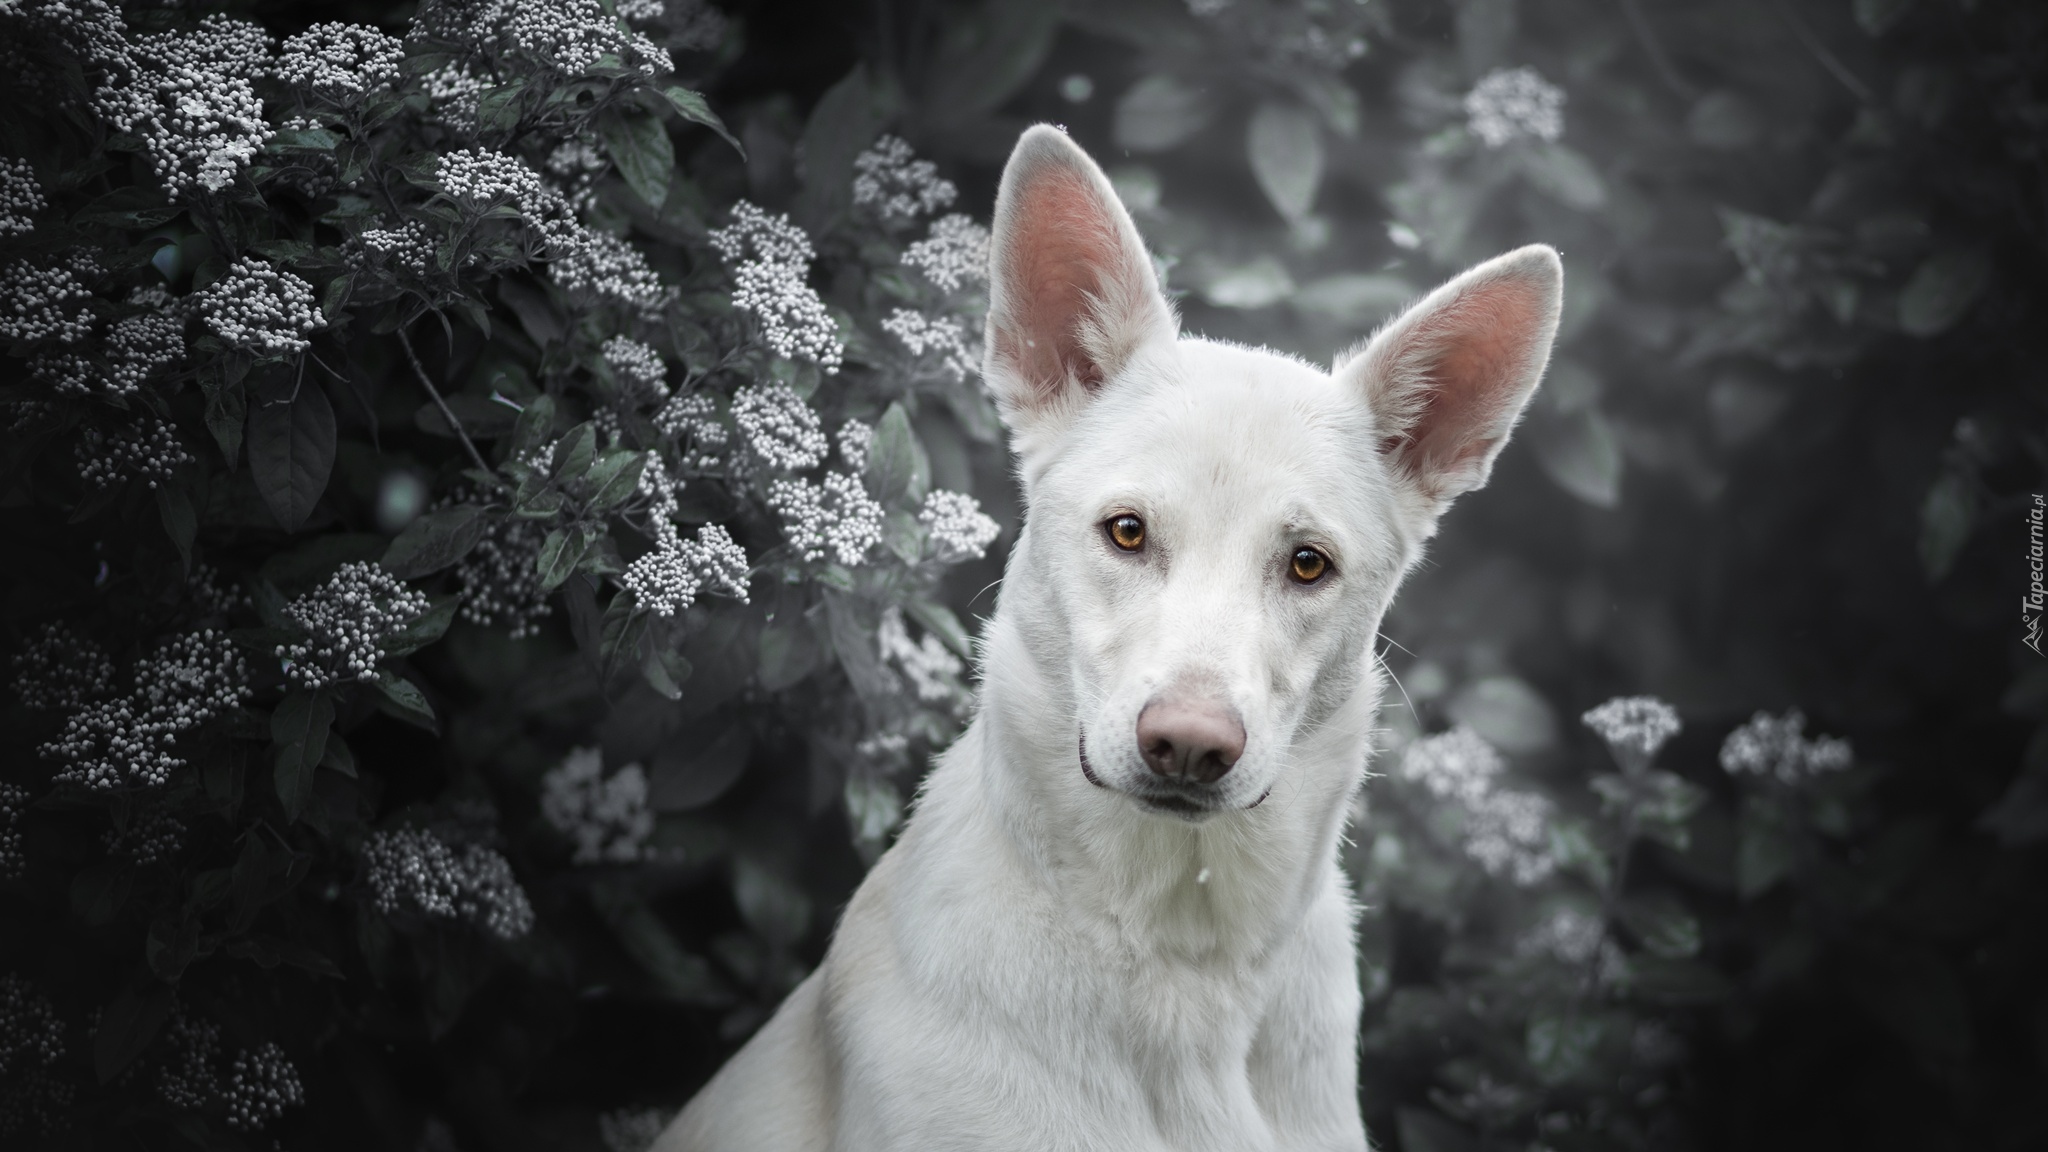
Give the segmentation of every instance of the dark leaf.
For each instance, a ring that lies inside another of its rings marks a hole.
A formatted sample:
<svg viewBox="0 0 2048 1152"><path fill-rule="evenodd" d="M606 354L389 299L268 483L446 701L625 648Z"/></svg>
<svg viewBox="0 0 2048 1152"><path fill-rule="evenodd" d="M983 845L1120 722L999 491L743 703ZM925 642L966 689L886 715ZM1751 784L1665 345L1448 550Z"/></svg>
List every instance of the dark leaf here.
<svg viewBox="0 0 2048 1152"><path fill-rule="evenodd" d="M381 560L382 566L402 579L417 579L454 565L470 552L483 537L491 523L481 507L463 504L423 514L407 525L391 543Z"/></svg>
<svg viewBox="0 0 2048 1152"><path fill-rule="evenodd" d="M744 722L709 721L664 742L654 758L649 781L649 804L659 812L686 812L709 804L724 794L741 776L752 747L750 730Z"/></svg>
<svg viewBox="0 0 2048 1152"><path fill-rule="evenodd" d="M104 1085L125 1070L150 1044L171 1014L174 999L171 987L152 979L125 991L103 1010L94 1035L94 1069L99 1082Z"/></svg>
<svg viewBox="0 0 2048 1152"><path fill-rule="evenodd" d="M628 187L652 208L659 210L667 197L675 165L673 147L660 117L614 108L599 118L599 133L607 151Z"/></svg>
<svg viewBox="0 0 2048 1152"><path fill-rule="evenodd" d="M324 755L325 746L335 713L332 699L323 691L310 692L299 688L287 693L270 718L276 791L288 819L295 821L311 795L317 767Z"/></svg>
<svg viewBox="0 0 2048 1152"><path fill-rule="evenodd" d="M887 508L904 503L914 504L922 499L929 484L929 462L900 401L891 405L877 425L870 447L866 470L868 484L876 499Z"/></svg>
<svg viewBox="0 0 2048 1152"><path fill-rule="evenodd" d="M663 995L685 1004L718 1004L730 999L709 962L685 949L642 898L619 885L603 884L591 888L591 904L630 957L646 972Z"/></svg>
<svg viewBox="0 0 2048 1152"><path fill-rule="evenodd" d="M305 523L325 490L335 457L336 425L333 411L322 388L308 380L302 382L293 395L258 403L249 410L247 430L251 473L263 498L284 531L295 532Z"/></svg>
<svg viewBox="0 0 2048 1152"><path fill-rule="evenodd" d="M429 609L385 641L382 650L387 657L400 657L409 655L439 640L451 625L462 600L458 594L451 593L431 598Z"/></svg>
<svg viewBox="0 0 2048 1152"><path fill-rule="evenodd" d="M700 93L677 86L670 86L663 89L661 94L670 106L687 121L709 127L735 148L745 160L746 152L740 141L732 134L719 116L710 109L705 99Z"/></svg>
<svg viewBox="0 0 2048 1152"><path fill-rule="evenodd" d="M70 901L73 912L88 924L101 925L111 923L123 908L133 887L134 870L125 860L107 859L80 872L73 880L70 890Z"/></svg>
<svg viewBox="0 0 2048 1152"><path fill-rule="evenodd" d="M156 495L161 518L167 535L177 549L183 566L189 571L191 564L191 552L197 531L197 515L190 497L184 488L174 483L164 483L157 488Z"/></svg>
<svg viewBox="0 0 2048 1152"><path fill-rule="evenodd" d="M434 710L422 691L410 681L387 669L380 669L374 685L377 691L379 708L388 715L431 732L439 733L439 725Z"/></svg>

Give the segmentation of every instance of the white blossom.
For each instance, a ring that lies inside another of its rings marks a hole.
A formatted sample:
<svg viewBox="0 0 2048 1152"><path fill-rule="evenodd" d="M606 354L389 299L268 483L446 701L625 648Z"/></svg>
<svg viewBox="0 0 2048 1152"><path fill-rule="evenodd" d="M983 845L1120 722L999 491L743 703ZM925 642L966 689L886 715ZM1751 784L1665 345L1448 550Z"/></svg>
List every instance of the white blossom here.
<svg viewBox="0 0 2048 1152"><path fill-rule="evenodd" d="M1459 725L1445 732L1417 740L1406 748L1394 768L1395 777L1420 785L1437 799L1454 799L1469 806L1488 792L1506 767L1498 751L1468 726Z"/></svg>
<svg viewBox="0 0 2048 1152"><path fill-rule="evenodd" d="M273 134L252 81L269 70L270 38L258 24L214 13L190 31L167 31L138 37L127 57L134 74L126 85L109 85L97 98L102 114L119 130L141 136L157 176L174 202L196 189L219 192L242 173Z"/></svg>
<svg viewBox="0 0 2048 1152"><path fill-rule="evenodd" d="M843 423L834 438L841 458L851 473L858 474L864 472L875 433L873 427L857 419L849 419Z"/></svg>
<svg viewBox="0 0 2048 1152"><path fill-rule="evenodd" d="M178 468L192 463L194 459L184 448L173 426L156 416L146 416L136 422L120 426L111 435L90 427L85 430L75 448L81 477L96 488L105 489L130 479L140 479L152 490L172 478Z"/></svg>
<svg viewBox="0 0 2048 1152"><path fill-rule="evenodd" d="M1529 66L1510 69L1500 67L1487 74L1463 99L1471 131L1493 149L1525 137L1555 142L1562 134L1565 93Z"/></svg>
<svg viewBox="0 0 2048 1152"><path fill-rule="evenodd" d="M55 1062L63 1055L63 1030L53 1002L46 993L16 973L0 974L0 1077L12 1077Z"/></svg>
<svg viewBox="0 0 2048 1152"><path fill-rule="evenodd" d="M988 273L990 236L988 229L965 214L953 213L935 220L930 227L927 238L908 245L901 258L903 264L919 269L928 281L946 292L957 291L967 284L985 281Z"/></svg>
<svg viewBox="0 0 2048 1152"><path fill-rule="evenodd" d="M495 519L475 546L456 566L456 576L465 596L459 614L465 620L483 627L506 627L510 639L522 639L538 633L538 621L551 615L551 605L542 586L537 557L549 531L544 522L510 516Z"/></svg>
<svg viewBox="0 0 2048 1152"><path fill-rule="evenodd" d="M490 78L472 71L466 62L451 61L421 77L420 84L437 116L450 127L466 133L476 129L482 92L491 87Z"/></svg>
<svg viewBox="0 0 2048 1152"><path fill-rule="evenodd" d="M891 604L884 612L878 625L877 642L881 659L899 668L910 682L919 699L928 702L952 701L957 703L965 701L966 693L959 680L965 669L964 663L935 636L927 632L918 643L911 641L901 609Z"/></svg>
<svg viewBox="0 0 2048 1152"><path fill-rule="evenodd" d="M549 241L553 260L550 269L552 276L565 290L613 300L644 312L659 309L667 297L659 277L648 265L644 255L626 239L610 233L577 225Z"/></svg>
<svg viewBox="0 0 2048 1152"><path fill-rule="evenodd" d="M435 269L437 252L431 229L421 220L405 220L396 227L366 229L344 242L343 258L356 270L382 267L404 272L415 278L425 278Z"/></svg>
<svg viewBox="0 0 2048 1152"><path fill-rule="evenodd" d="M1514 943L1514 954L1521 958L1546 957L1576 965L1589 963L1594 959L1606 937L1605 924L1599 916L1573 907L1559 907Z"/></svg>
<svg viewBox="0 0 2048 1152"><path fill-rule="evenodd" d="M299 688L315 689L338 683L376 680L384 644L430 608L428 598L371 561L346 562L320 587L294 599L285 607L285 615L306 634L305 638L276 646L287 680Z"/></svg>
<svg viewBox="0 0 2048 1152"><path fill-rule="evenodd" d="M717 467L721 453L729 443L728 427L716 419L716 405L709 396L699 393L674 397L655 414L654 424L662 434L676 440L680 465L687 471L702 472Z"/></svg>
<svg viewBox="0 0 2048 1152"><path fill-rule="evenodd" d="M735 277L734 307L754 317L768 346L781 358L814 361L828 374L836 373L844 352L837 326L816 291L806 283L814 253L809 237L785 215L772 216L744 199L734 206L729 226L710 232L710 242Z"/></svg>
<svg viewBox="0 0 2048 1152"><path fill-rule="evenodd" d="M654 854L647 842L654 829L654 814L648 807L648 784L643 768L637 763L629 763L608 777L604 774L600 749L593 747L574 748L562 762L543 776L539 806L545 819L574 843L572 859L575 864L630 863L651 858Z"/></svg>
<svg viewBox="0 0 2048 1152"><path fill-rule="evenodd" d="M746 603L748 599L747 579L751 568L744 551L721 524L708 524L699 528L695 541L680 540L670 527L660 547L636 559L620 577L621 585L634 596L636 604L665 619L693 604L699 591L708 585L712 591Z"/></svg>
<svg viewBox="0 0 2048 1152"><path fill-rule="evenodd" d="M522 160L504 153L483 149L467 148L441 155L436 161L435 178L442 190L470 211L480 213L501 205L515 205L527 216L540 216L545 209L541 198L546 187L539 174Z"/></svg>
<svg viewBox="0 0 2048 1152"><path fill-rule="evenodd" d="M27 862L20 825L21 817L31 798L28 790L12 783L0 781L0 880L18 879L25 873Z"/></svg>
<svg viewBox="0 0 2048 1152"><path fill-rule="evenodd" d="M926 315L911 309L897 308L881 324L883 329L898 339L916 357L934 357L944 372L957 382L979 371L979 348L970 346L962 320L952 317Z"/></svg>
<svg viewBox="0 0 2048 1152"><path fill-rule="evenodd" d="M853 203L871 208L884 223L906 223L950 206L958 195L955 184L938 176L934 163L916 158L910 145L898 137L884 134L854 159Z"/></svg>
<svg viewBox="0 0 2048 1152"><path fill-rule="evenodd" d="M91 639L81 635L63 621L49 621L36 630L22 650L13 659L15 697L25 706L36 711L73 711L108 693L113 685L115 668L102 647Z"/></svg>
<svg viewBox="0 0 2048 1152"><path fill-rule="evenodd" d="M373 907L388 916L406 913L433 919L466 921L502 940L515 940L531 930L534 919L531 904L503 855L485 845L469 842L453 848L431 832L417 828L373 832L362 848L367 880L373 892Z"/></svg>
<svg viewBox="0 0 2048 1152"><path fill-rule="evenodd" d="M23 342L53 339L66 344L78 343L90 333L93 315L87 306L94 298L87 282L97 278L101 271L97 261L87 252L75 248L54 264L43 265L25 259L12 262L0 271L0 340Z"/></svg>
<svg viewBox="0 0 2048 1152"><path fill-rule="evenodd" d="M229 267L224 275L197 294L198 311L209 328L228 344L273 357L305 352L310 346L309 335L327 325L316 304L311 284L290 271L281 271L258 257L242 257Z"/></svg>
<svg viewBox="0 0 2048 1152"><path fill-rule="evenodd" d="M102 383L108 396L134 396L149 378L181 362L186 352L183 316L167 311L154 311L125 317L110 325L102 347L107 361Z"/></svg>
<svg viewBox="0 0 2048 1152"><path fill-rule="evenodd" d="M1822 774L1844 770L1853 763L1853 751L1848 740L1836 737L1804 738L1805 717L1802 711L1795 708L1778 718L1761 711L1725 738L1719 757L1722 768L1732 775L1769 776L1790 786Z"/></svg>
<svg viewBox="0 0 2048 1152"><path fill-rule="evenodd" d="M735 396L732 409L733 418L750 450L772 468L802 471L822 461L829 448L818 414L788 386L777 384L768 386L750 385Z"/></svg>
<svg viewBox="0 0 2048 1152"><path fill-rule="evenodd" d="M140 867L170 862L183 845L186 828L182 821L160 809L151 809L131 816L125 828L109 829L101 839L109 857L123 860Z"/></svg>
<svg viewBox="0 0 2048 1152"><path fill-rule="evenodd" d="M776 479L770 486L767 503L782 517L786 537L807 562L823 558L829 550L836 562L851 568L863 562L868 551L881 540L884 509L869 496L858 479L844 472L828 472L820 486L804 479Z"/></svg>
<svg viewBox="0 0 2048 1152"><path fill-rule="evenodd" d="M503 32L507 45L546 66L571 75L589 73L608 54L650 78L674 70L668 53L645 36L631 30L605 11L599 0L530 0L511 6L511 16Z"/></svg>
<svg viewBox="0 0 2048 1152"><path fill-rule="evenodd" d="M198 1112L209 1107L222 1095L224 1087L218 1066L221 1057L220 1028L216 1023L192 1017L180 1008L164 1028L165 1044L171 1054L158 1069L157 1088L159 1099L177 1111Z"/></svg>
<svg viewBox="0 0 2048 1152"><path fill-rule="evenodd" d="M0 235L24 235L35 230L34 216L45 208L47 203L32 165L26 159L0 158Z"/></svg>
<svg viewBox="0 0 2048 1152"><path fill-rule="evenodd" d="M1395 766L1395 777L1419 786L1435 798L1459 804L1463 850L1492 875L1505 876L1524 886L1538 882L1555 871L1557 861L1549 849L1549 827L1555 814L1549 801L1537 794L1498 788L1506 764L1497 750L1467 726L1459 725L1445 732L1413 742Z"/></svg>
<svg viewBox="0 0 2048 1152"><path fill-rule="evenodd" d="M941 489L928 492L918 515L919 523L925 527L933 554L942 564L982 558L1001 531L1000 525L981 511L978 500L967 494Z"/></svg>
<svg viewBox="0 0 2048 1152"><path fill-rule="evenodd" d="M604 342L600 353L618 376L628 395L637 401L650 403L666 400L670 394L667 366L653 347L622 335L615 335Z"/></svg>
<svg viewBox="0 0 2048 1152"><path fill-rule="evenodd" d="M555 178L555 186L574 212L584 212L595 203L597 179L611 164L606 156L588 139L577 137L562 141L550 154L545 165L548 173Z"/></svg>
<svg viewBox="0 0 2048 1152"><path fill-rule="evenodd" d="M1623 767L1632 771L1645 767L1667 741L1683 728L1675 708L1654 696L1614 697L1582 715L1582 723L1603 738Z"/></svg>
<svg viewBox="0 0 2048 1152"><path fill-rule="evenodd" d="M90 703L72 714L57 738L41 747L42 756L69 762L55 777L101 790L127 783L160 787L185 761L174 753L179 736L238 706L251 695L246 664L226 634L207 629L171 638L132 666L133 688L126 694Z"/></svg>
<svg viewBox="0 0 2048 1152"><path fill-rule="evenodd" d="M375 28L359 24L323 22L285 40L272 72L278 79L324 100L340 103L359 98L376 89L389 87L396 78L404 52L402 41Z"/></svg>
<svg viewBox="0 0 2048 1152"><path fill-rule="evenodd" d="M239 1051L233 1062L223 1094L228 1126L244 1131L257 1131L282 1116L286 1108L303 1104L304 1092L296 1069L275 1042L265 1042L257 1048Z"/></svg>

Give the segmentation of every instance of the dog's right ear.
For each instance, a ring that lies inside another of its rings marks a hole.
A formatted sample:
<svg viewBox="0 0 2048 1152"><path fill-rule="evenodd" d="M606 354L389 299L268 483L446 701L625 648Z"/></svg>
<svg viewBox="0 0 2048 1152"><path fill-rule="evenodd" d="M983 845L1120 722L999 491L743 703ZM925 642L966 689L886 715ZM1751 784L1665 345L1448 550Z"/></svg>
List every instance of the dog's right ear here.
<svg viewBox="0 0 2048 1152"><path fill-rule="evenodd" d="M992 231L985 376L1022 452L1059 429L1147 343L1176 338L1177 320L1160 290L1152 264L1132 220L1098 165L1060 130L1040 124L1023 133L1005 168L995 206Z"/></svg>

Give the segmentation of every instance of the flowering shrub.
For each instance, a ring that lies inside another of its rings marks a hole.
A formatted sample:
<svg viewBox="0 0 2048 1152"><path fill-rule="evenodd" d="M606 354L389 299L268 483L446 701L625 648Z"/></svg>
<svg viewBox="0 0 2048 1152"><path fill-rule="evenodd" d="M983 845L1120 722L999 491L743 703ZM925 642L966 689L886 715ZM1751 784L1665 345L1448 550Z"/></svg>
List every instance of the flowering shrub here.
<svg viewBox="0 0 2048 1152"><path fill-rule="evenodd" d="M995 412L978 377L994 167L1022 122L1059 121L1105 160L1191 330L1328 357L1452 271L1528 239L1565 249L1569 284L1556 362L1491 487L1461 501L1389 620L1387 730L1349 834L1367 989L1361 1095L1377 1147L1437 1150L2038 1143L2024 1086L2039 1080L2040 842L2048 838L2048 679L1985 605L2009 604L2007 514L2041 484L2039 398L2000 386L2038 362L2040 24L2016 4L1791 3L1760 13L1573 0L1167 0L1079 5L977 0L894 20L784 1L734 17L704 0L426 0L411 14L338 5L258 6L274 26L200 5L24 0L0 6L0 67L19 116L0 129L0 327L8 573L0 829L0 1144L645 1149L666 1118L814 964L845 897L899 828L919 774L971 709L971 621L1000 570L1013 500Z"/></svg>

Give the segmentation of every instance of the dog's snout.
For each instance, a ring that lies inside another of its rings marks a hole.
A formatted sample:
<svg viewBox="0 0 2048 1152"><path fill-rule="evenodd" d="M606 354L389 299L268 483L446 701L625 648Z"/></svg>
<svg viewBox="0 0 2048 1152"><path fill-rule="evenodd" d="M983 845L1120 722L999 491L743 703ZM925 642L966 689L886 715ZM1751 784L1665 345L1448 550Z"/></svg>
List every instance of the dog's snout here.
<svg viewBox="0 0 2048 1152"><path fill-rule="evenodd" d="M1218 699L1164 697L1148 703L1138 717L1136 729L1141 756L1153 773L1174 780L1207 784L1224 777L1243 754L1246 738L1244 726L1235 709Z"/></svg>

